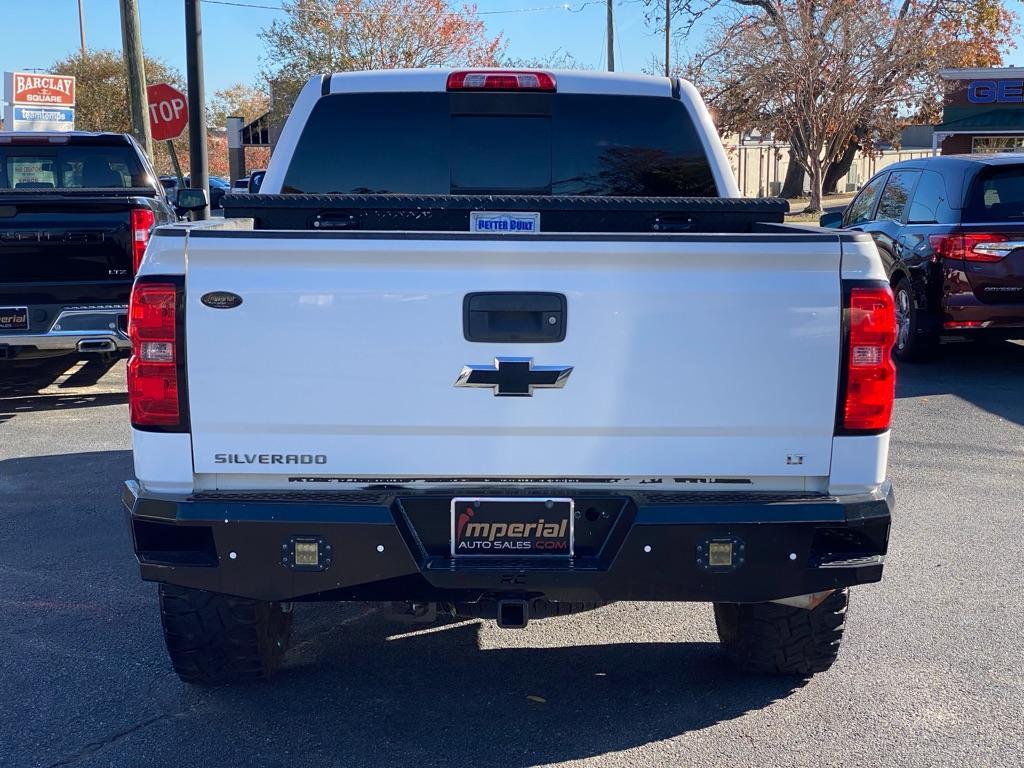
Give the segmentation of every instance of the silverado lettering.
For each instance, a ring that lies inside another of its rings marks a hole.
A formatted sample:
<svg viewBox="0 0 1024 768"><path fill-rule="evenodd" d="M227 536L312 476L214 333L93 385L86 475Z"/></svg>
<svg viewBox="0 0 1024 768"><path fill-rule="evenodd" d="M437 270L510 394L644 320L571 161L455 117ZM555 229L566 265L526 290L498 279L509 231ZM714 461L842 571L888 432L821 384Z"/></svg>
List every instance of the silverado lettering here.
<svg viewBox="0 0 1024 768"><path fill-rule="evenodd" d="M214 463L219 464L277 464L281 465L300 464L327 464L327 456L323 454L257 454L217 453L214 458Z"/></svg>

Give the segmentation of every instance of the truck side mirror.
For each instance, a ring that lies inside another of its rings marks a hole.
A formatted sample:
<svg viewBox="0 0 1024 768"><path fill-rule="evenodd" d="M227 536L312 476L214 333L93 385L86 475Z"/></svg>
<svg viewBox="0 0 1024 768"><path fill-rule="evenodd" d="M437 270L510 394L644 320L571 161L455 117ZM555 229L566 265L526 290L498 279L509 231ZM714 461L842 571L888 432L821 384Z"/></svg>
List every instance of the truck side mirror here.
<svg viewBox="0 0 1024 768"><path fill-rule="evenodd" d="M843 214L842 212L826 212L819 218L819 226L826 228L840 228L842 224Z"/></svg>
<svg viewBox="0 0 1024 768"><path fill-rule="evenodd" d="M180 188L176 191L175 200L175 207L179 214L184 213L200 211L207 207L209 203L207 191L205 189L191 188Z"/></svg>

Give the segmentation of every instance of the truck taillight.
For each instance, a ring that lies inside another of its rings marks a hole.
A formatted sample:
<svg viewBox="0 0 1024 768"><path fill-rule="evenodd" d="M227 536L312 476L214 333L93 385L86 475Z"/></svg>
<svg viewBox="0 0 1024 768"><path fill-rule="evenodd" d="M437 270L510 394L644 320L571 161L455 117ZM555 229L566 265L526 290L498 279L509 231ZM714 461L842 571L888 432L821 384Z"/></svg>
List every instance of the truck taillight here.
<svg viewBox="0 0 1024 768"><path fill-rule="evenodd" d="M137 274L142 259L149 241L150 235L155 223L155 215L153 211L147 208L132 208L130 224L131 232L133 274Z"/></svg>
<svg viewBox="0 0 1024 768"><path fill-rule="evenodd" d="M486 91L518 91L522 90L552 92L556 90L555 76L547 72L525 71L464 71L451 73L447 79L447 90Z"/></svg>
<svg viewBox="0 0 1024 768"><path fill-rule="evenodd" d="M843 404L841 425L846 430L860 432L879 432L889 429L895 394L895 367L891 355L896 336L895 304L891 289L883 284L869 287L852 287L849 294L849 332L845 365L845 396Z"/></svg>
<svg viewBox="0 0 1024 768"><path fill-rule="evenodd" d="M132 425L138 427L173 427L181 424L179 397L177 346L177 312L178 292L175 284L158 282L137 282L132 291L129 310L128 331L132 346L132 356L128 363L127 374L130 413Z"/></svg>

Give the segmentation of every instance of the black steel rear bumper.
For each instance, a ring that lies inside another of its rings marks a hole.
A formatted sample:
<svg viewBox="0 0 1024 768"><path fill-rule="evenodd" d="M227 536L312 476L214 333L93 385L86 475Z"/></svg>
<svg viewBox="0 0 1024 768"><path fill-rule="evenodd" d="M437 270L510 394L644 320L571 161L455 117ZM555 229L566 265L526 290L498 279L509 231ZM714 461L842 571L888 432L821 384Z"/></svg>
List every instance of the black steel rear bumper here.
<svg viewBox="0 0 1024 768"><path fill-rule="evenodd" d="M456 489L450 493L411 494L403 491L308 494L198 494L186 498L142 494L135 482L128 482L123 497L143 579L264 600L393 600L469 602L496 597L542 597L554 601L662 600L667 601L758 602L880 581L894 503L892 491L855 497L780 494L634 493L582 493L564 488L533 494L527 489L513 488L515 495L574 496L579 505L618 510L602 528L600 538L587 555L558 561L535 558L450 559L429 520L433 501L443 511L452 496L508 495L509 489ZM288 554L296 537L319 541L322 561L317 569L297 569ZM734 557L729 567L708 564L709 542L732 542ZM438 525L449 526L444 511L436 512Z"/></svg>

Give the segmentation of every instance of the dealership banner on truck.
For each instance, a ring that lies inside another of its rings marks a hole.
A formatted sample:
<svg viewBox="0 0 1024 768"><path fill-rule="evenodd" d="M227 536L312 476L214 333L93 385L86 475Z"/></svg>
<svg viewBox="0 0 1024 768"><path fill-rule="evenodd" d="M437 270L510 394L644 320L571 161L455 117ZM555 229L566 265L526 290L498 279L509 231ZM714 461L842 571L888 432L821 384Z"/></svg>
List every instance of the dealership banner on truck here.
<svg viewBox="0 0 1024 768"><path fill-rule="evenodd" d="M74 127L74 112L76 92L76 82L74 76L26 72L4 72L4 96L6 103L4 110L4 125L6 130L23 131L72 131Z"/></svg>

